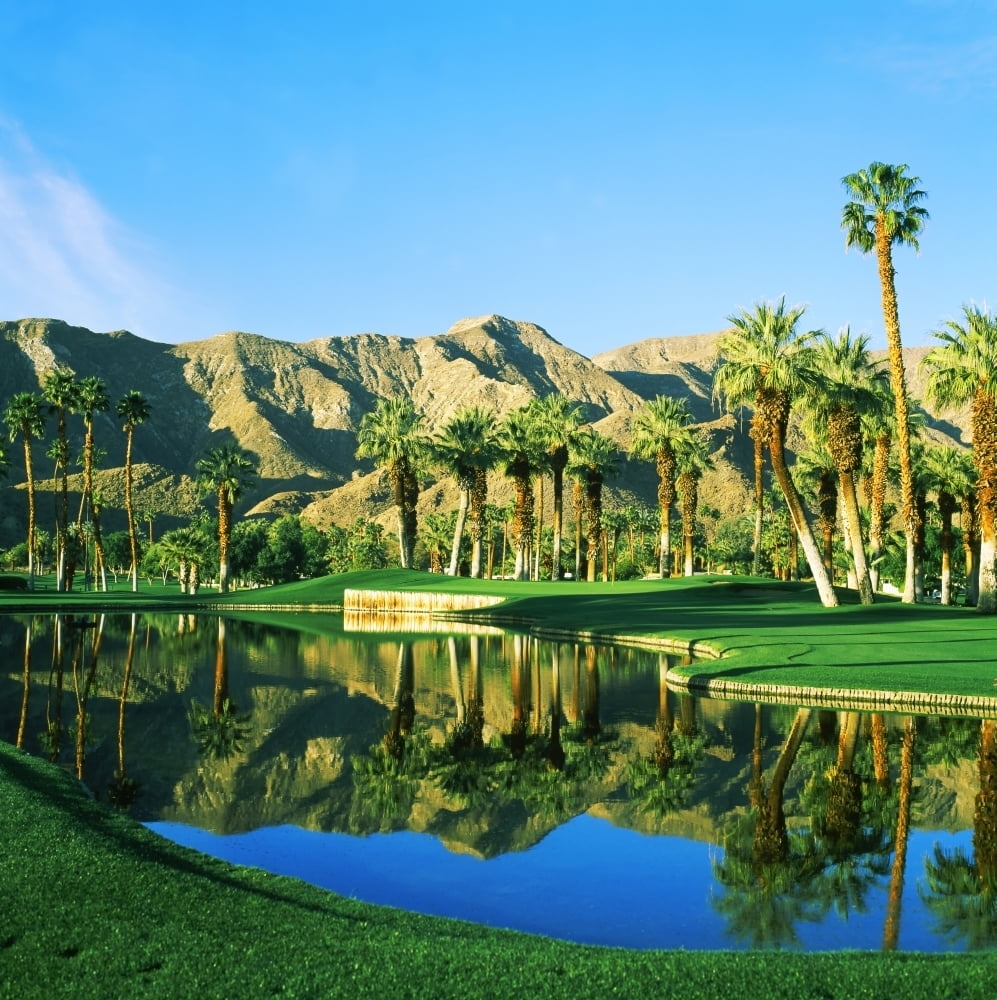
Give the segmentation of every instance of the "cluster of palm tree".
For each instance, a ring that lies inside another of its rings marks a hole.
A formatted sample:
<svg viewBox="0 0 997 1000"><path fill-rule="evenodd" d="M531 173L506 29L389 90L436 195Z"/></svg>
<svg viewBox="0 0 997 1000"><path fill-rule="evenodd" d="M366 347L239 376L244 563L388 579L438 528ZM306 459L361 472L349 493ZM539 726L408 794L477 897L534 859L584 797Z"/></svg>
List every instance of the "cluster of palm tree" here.
<svg viewBox="0 0 997 1000"><path fill-rule="evenodd" d="M95 416L112 408L104 381L95 375L77 379L70 370L58 368L44 379L40 392L19 392L12 397L2 414L13 441L19 437L23 443L28 515L26 552L29 587L34 587L41 533L38 528L34 446L44 438L48 419L55 419L55 436L46 454L53 460L57 505L54 534L57 590L69 591L84 547L92 545L94 578L103 590L107 590L107 568L100 522L104 501L93 480L100 453L94 434ZM254 483L256 468L252 455L234 444L211 448L195 463L200 491L217 497L218 588L222 593L228 589L233 506L243 491ZM130 551L129 575L133 590L137 590L140 555L134 492L133 453L135 430L150 417L151 406L138 390L129 390L117 402L114 408L125 436L124 459L124 500ZM69 496L69 471L72 457L69 417L79 415L84 429L81 452L82 488L76 522L70 521ZM182 535L183 528L174 541L185 592L196 592L198 562L192 555L198 539Z"/></svg>
<svg viewBox="0 0 997 1000"><path fill-rule="evenodd" d="M12 397L2 415L13 441L20 436L23 445L28 505L27 558L29 586L33 586L38 548L38 539L34 445L44 437L47 419L51 416L56 420L55 438L47 453L54 463L54 479L58 481L59 500L55 528L55 545L58 590L70 589L86 531L91 535L94 549L94 571L106 591L106 572L100 523L103 498L93 484L98 451L94 436L95 415L110 409L111 403L102 379L92 375L78 380L67 369L56 369L45 378L40 393L20 392ZM132 448L135 429L150 416L150 405L139 392L132 390L118 400L115 409L126 435L125 456L125 502L132 556L130 569L133 589L137 589L138 549L132 475ZM82 457L83 487L76 523L70 522L68 478L71 456L68 419L70 415L80 415L84 430Z"/></svg>
<svg viewBox="0 0 997 1000"><path fill-rule="evenodd" d="M409 399L384 399L360 422L358 456L374 458L389 479L396 509L402 567L413 566L419 485L437 469L454 478L460 498L445 572L458 574L464 534L470 534L469 576L479 579L486 568L483 552L488 519L488 474L499 469L512 483L514 495L510 530L515 579L538 579L545 570L542 557L543 526L536 510L543 512L545 482L551 485L550 578L564 577L564 509L565 477L572 479L575 502L575 576L595 580L601 563L603 579L609 574L611 537L617 540L629 522L603 509L603 488L607 479L618 472L623 455L614 440L584 420L581 405L556 392L514 409L502 417L483 406L462 407L432 434ZM659 396L635 416L633 456L656 458L661 482L661 572L670 572L671 549L669 527L677 487L683 498L684 538L687 544L686 571L691 574L698 481L710 461L705 439L696 432L684 403ZM438 535L440 526L431 514L426 523ZM432 546L440 563L438 539Z"/></svg>

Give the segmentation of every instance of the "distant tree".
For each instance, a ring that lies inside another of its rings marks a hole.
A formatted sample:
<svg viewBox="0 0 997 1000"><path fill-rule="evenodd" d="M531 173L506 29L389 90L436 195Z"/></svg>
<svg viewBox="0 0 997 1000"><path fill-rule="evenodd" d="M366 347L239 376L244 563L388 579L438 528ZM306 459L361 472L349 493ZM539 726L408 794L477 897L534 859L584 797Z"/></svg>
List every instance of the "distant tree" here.
<svg viewBox="0 0 997 1000"><path fill-rule="evenodd" d="M562 575L561 559L563 526L563 485L564 473L569 461L570 446L582 423L581 405L558 392L532 401L530 406L535 424L535 433L541 446L546 453L546 465L552 475L552 579L560 579Z"/></svg>
<svg viewBox="0 0 997 1000"><path fill-rule="evenodd" d="M131 563L130 570L133 592L138 590L138 570L139 554L133 493L133 444L135 428L149 419L151 411L149 403L139 391L131 390L117 402L116 413L123 422L123 430L126 436L125 467L125 505L130 543Z"/></svg>
<svg viewBox="0 0 997 1000"><path fill-rule="evenodd" d="M694 576L694 548L700 481L704 473L714 466L710 456L708 440L701 435L691 435L681 443L677 456L677 487L681 501L682 534L683 540L683 572L686 577Z"/></svg>
<svg viewBox="0 0 997 1000"><path fill-rule="evenodd" d="M70 450L68 434L68 415L76 411L78 400L78 384L75 380L72 372L65 369L56 369L47 376L42 387L43 396L56 418L56 438L49 452L55 463L55 474L60 479L60 501L57 512L56 533L57 588L60 592L68 589L68 522L68 471L70 460Z"/></svg>
<svg viewBox="0 0 997 1000"><path fill-rule="evenodd" d="M658 480L658 498L660 525L659 571L664 579L671 574L671 510L675 500L676 456L690 439L689 426L691 417L684 401L660 395L650 401L635 415L632 426L633 436L632 450L636 457L655 461Z"/></svg>
<svg viewBox="0 0 997 1000"><path fill-rule="evenodd" d="M96 376L89 376L78 382L77 397L77 408L82 417L85 429L83 459L83 501L77 524L78 531L82 530L83 509L85 505L91 521L95 551L95 573L100 575L102 592L107 590L103 545L100 529L99 515L96 509L94 494L93 475L95 464L94 424L95 414L109 410L110 402L104 381Z"/></svg>
<svg viewBox="0 0 997 1000"><path fill-rule="evenodd" d="M199 490L203 493L213 493L217 499L217 533L219 562L218 593L227 593L229 589L229 547L233 507L243 492L255 483L257 470L251 455L240 447L230 444L210 449L196 464Z"/></svg>
<svg viewBox="0 0 997 1000"><path fill-rule="evenodd" d="M455 524L448 571L450 575L457 575L459 555L467 516L470 511L472 544L471 575L474 579L481 575L481 557L482 517L487 498L487 474L498 458L497 425L494 411L478 406L460 408L434 436L431 448L435 460L456 481L460 494L459 508Z"/></svg>
<svg viewBox="0 0 997 1000"><path fill-rule="evenodd" d="M27 562L30 590L34 586L37 520L35 479L33 461L33 442L44 435L45 425L45 413L42 400L38 395L28 392L19 392L13 396L2 416L9 429L12 442L19 433L23 443L28 505Z"/></svg>
<svg viewBox="0 0 997 1000"><path fill-rule="evenodd" d="M619 470L619 449L613 440L590 427L585 427L577 434L573 444L570 462L571 468L577 471L584 483L586 532L587 581L595 582L598 559L603 539L602 494L604 480ZM603 576L607 576L605 565Z"/></svg>
<svg viewBox="0 0 997 1000"><path fill-rule="evenodd" d="M514 481L515 501L512 531L512 537L515 549L515 567L513 575L516 580L528 579L530 572L532 539L535 526L535 506L532 484L533 478L544 457L543 445L537 434L537 424L528 406L524 406L508 413L499 426L499 444L502 451L505 475Z"/></svg>
<svg viewBox="0 0 997 1000"><path fill-rule="evenodd" d="M374 410L364 415L359 426L357 456L372 458L387 473L398 518L398 532L401 568L413 568L417 526L416 504L419 492L419 473L427 455L428 437L424 429L422 416L407 397L380 400Z"/></svg>

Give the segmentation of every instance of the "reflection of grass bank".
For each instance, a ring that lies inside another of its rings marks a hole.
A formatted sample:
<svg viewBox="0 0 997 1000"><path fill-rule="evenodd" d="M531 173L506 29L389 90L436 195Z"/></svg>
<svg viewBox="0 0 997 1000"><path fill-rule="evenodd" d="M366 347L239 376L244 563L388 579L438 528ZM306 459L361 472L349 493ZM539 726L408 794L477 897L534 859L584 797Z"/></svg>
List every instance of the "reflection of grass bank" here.
<svg viewBox="0 0 997 1000"><path fill-rule="evenodd" d="M812 586L732 577L702 577L609 584L476 581L401 570L351 574L236 595L231 599L245 605L340 603L345 588L483 593L504 597L503 604L470 613L477 622L513 621L519 625L639 639L671 639L723 653L723 659L680 669L685 673L724 677L734 681L848 689L876 689L980 697L994 696L993 642L997 635L997 619L966 608L948 608L937 605L902 605L897 599L881 598L874 606L860 606L851 592L843 592L841 608L821 608Z"/></svg>
<svg viewBox="0 0 997 1000"><path fill-rule="evenodd" d="M94 593L65 596L49 591L10 599L6 610L90 610L105 606L127 611L141 608L230 608L313 632L340 632L342 616L327 614L328 608L341 606L345 589L478 594L502 598L501 604L467 613L474 621L647 640L668 639L722 653L724 659L679 669L690 675L706 675L739 682L839 689L875 689L986 698L995 695L992 644L997 634L997 617L978 615L973 609L901 604L895 599L880 597L874 606L860 606L853 591L841 591L842 607L823 609L811 585L721 576L615 583L477 581L414 571L384 570L338 575L262 589L239 591L222 598L205 588L196 598L181 598L175 587L145 586L133 595L123 582L109 595Z"/></svg>
<svg viewBox="0 0 997 1000"><path fill-rule="evenodd" d="M296 881L228 865L167 842L85 797L77 784L53 766L22 755L0 743L0 865L3 907L0 911L0 997L39 998L238 996L363 997L588 997L625 996L723 998L748 995L776 998L887 996L990 996L997 954L955 956L649 952L589 948L360 904Z"/></svg>

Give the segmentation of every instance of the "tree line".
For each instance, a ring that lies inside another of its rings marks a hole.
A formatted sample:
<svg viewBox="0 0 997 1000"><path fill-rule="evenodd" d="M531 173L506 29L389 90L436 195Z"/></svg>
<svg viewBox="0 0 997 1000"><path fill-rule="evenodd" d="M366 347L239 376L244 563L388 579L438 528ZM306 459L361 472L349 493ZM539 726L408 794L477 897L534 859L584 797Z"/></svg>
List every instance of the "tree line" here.
<svg viewBox="0 0 997 1000"><path fill-rule="evenodd" d="M924 358L929 396L941 406L970 405L973 449L928 448L916 437L921 412L906 387L892 255L895 245L916 248L927 214L921 203L926 196L906 167L875 162L842 180L850 198L841 215L847 245L876 255L888 346L888 365L872 362L866 336L801 329L805 308L765 302L727 317L731 329L719 339L713 373L714 399L730 410L751 410L754 506L750 543L751 573L797 574L800 552L824 606L837 605L836 572L869 604L893 558L887 497L892 460L896 461L904 551L902 600L910 602L924 597L929 495L936 497L940 600L952 603L955 579L965 576L966 600L987 614L997 610L997 519L995 515L997 321L984 307L964 306L964 322L951 321L934 334L942 342ZM629 538L631 573L636 570L635 515L605 508L603 485L619 472L624 453L612 439L584 421L581 405L555 392L502 415L481 406L464 406L433 432L408 398L383 399L359 423L356 456L374 460L388 480L396 516L398 559L403 568L417 566L416 542L424 540L419 562L450 574L494 575L496 522L503 523L500 572L518 580L569 575L589 581L613 576L620 537ZM178 574L183 592L196 592L209 548L221 593L230 586L234 526L239 579L263 583L298 574L387 564L387 541L380 526L366 520L321 532L295 518L280 525L233 526L233 507L258 474L253 455L231 443L210 450L195 462L198 486L217 503L213 533L203 522L169 533L153 556ZM94 415L111 407L103 381L59 369L46 376L40 393L17 393L3 413L12 438L23 441L28 500L27 568L31 580L39 550L33 448L53 418L56 433L49 449L58 496L54 541L58 588L69 589L85 545L92 547L94 575L105 589L107 561L100 518L104 500L94 486ZM729 524L706 537L698 484L712 463L708 442L682 400L658 395L632 417L630 457L654 463L657 477L656 572L693 574L699 547L726 553L729 566L743 550ZM132 452L135 431L151 416L148 402L133 390L114 405L125 436L124 476L130 577L135 590L141 563L133 493ZM451 521L437 512L418 522L418 499L425 480L440 472L453 478L460 499ZM83 420L82 493L76 521L69 517L68 482L70 455L67 420L74 414ZM515 495L506 519L498 517L488 495L489 475L497 471L509 478ZM790 467L786 441L792 416L797 418L808 444ZM564 538L566 479L574 502L574 537ZM549 479L552 509L549 526L544 523L544 488ZM952 558L959 536L966 556L964 573ZM676 503L682 528L677 546L671 534ZM783 508L782 537L774 537L777 506ZM505 546L512 550L512 573L506 574ZM775 495L765 486L768 473L779 487Z"/></svg>

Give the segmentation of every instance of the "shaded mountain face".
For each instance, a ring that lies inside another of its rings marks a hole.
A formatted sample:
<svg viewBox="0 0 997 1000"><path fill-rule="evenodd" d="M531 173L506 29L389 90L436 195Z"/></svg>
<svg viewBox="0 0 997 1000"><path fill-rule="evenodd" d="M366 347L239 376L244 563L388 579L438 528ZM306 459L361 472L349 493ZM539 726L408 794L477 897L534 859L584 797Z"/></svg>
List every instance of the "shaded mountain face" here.
<svg viewBox="0 0 997 1000"><path fill-rule="evenodd" d="M98 481L108 500L107 529L118 529L111 506L119 506L125 438L113 406L128 390L139 390L151 404L152 417L135 431L134 458L143 470L136 484L137 507L158 510L166 518L188 518L197 501L193 483L195 461L209 448L231 440L255 455L260 471L258 485L241 503L240 514L300 513L319 524L350 524L357 516L389 518L390 494L373 464L355 458L359 421L383 398L408 395L436 428L463 405L488 405L503 414L537 397L559 392L581 404L586 419L627 449L632 416L659 393L687 399L695 420L709 429L717 469L703 481L702 500L732 514L746 508L751 449L746 421L723 414L712 398L712 366L718 334L646 340L589 359L562 345L539 326L494 315L459 321L443 335L413 338L368 334L291 343L237 331L178 345L157 344L123 331L98 333L49 318L0 323L0 404L20 391L38 392L46 376L57 367L70 369L78 379L93 375L103 378L113 407L95 419L96 443L105 452ZM620 477L606 485L619 503L655 504L655 474L650 463L627 462ZM19 490L4 490L0 513L0 546L10 546L22 538L24 498ZM442 479L428 485L421 501L424 511L457 505L454 485ZM935 422L939 436L958 437L966 427L964 415L942 415ZM8 446L11 484L24 483L20 441ZM36 478L43 481L53 473L44 453L55 429L35 449ZM492 485L495 502L502 502L509 485L496 473ZM77 449L83 434L78 416L69 421ZM40 517L46 517L46 497L39 497Z"/></svg>

